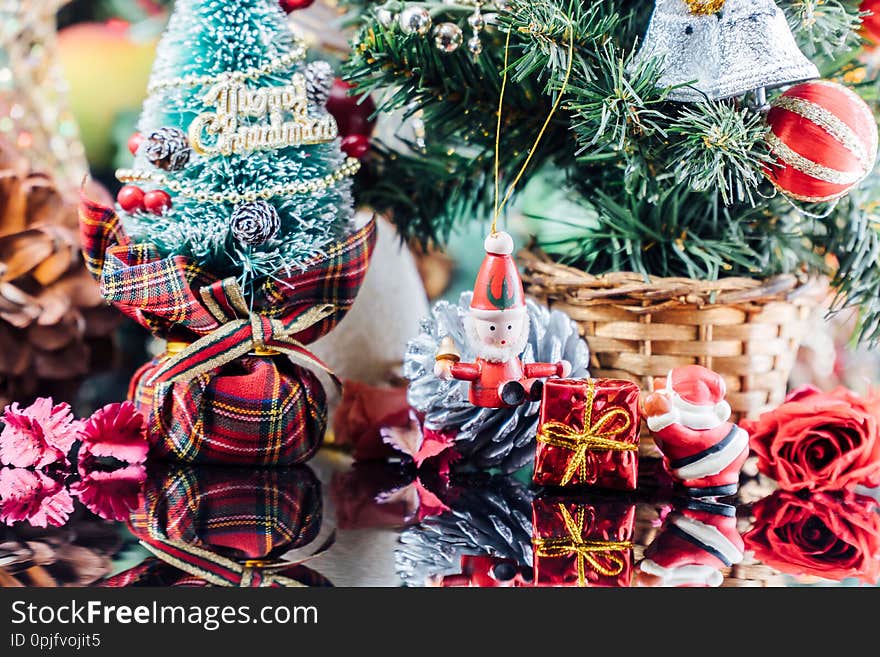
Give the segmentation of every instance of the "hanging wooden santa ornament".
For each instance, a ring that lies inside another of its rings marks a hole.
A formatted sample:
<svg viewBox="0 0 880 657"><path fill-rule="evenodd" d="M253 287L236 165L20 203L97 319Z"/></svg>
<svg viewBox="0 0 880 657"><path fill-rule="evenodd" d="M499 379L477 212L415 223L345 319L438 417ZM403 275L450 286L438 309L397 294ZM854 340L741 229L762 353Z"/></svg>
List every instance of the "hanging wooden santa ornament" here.
<svg viewBox="0 0 880 657"><path fill-rule="evenodd" d="M765 170L767 177L781 192L790 198L809 203L832 201L846 194L873 169L878 147L878 132L876 122L870 108L855 92L843 85L828 81L817 81L798 85L788 90L773 102L766 119L770 128L765 139L775 159Z"/></svg>
<svg viewBox="0 0 880 657"><path fill-rule="evenodd" d="M512 255L514 246L511 236L507 232L500 231L489 234L484 243L486 254L476 279L469 314L465 321L470 346L478 356L472 364L459 362L458 351L450 338L444 339L436 356L435 375L444 380L457 379L470 382L469 401L476 406L496 408L517 406L528 401L540 401L543 387L541 379L553 376L566 377L571 371L571 364L564 360L554 363L530 363L524 365L520 357L528 341L530 326L521 279Z"/></svg>

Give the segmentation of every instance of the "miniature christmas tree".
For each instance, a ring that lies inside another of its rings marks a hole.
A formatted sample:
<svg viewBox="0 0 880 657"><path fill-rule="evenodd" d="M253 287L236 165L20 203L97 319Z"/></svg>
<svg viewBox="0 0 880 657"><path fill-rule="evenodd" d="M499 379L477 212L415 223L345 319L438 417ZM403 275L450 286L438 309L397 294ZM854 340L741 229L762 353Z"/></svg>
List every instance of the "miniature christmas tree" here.
<svg viewBox="0 0 880 657"><path fill-rule="evenodd" d="M161 41L138 128L129 145L136 154L133 168L119 171L117 177L127 184L118 197L123 225L134 241L150 241L162 256L179 255L190 257L217 276L236 276L247 294L259 279L287 276L349 231L353 210L348 177L358 168L357 159L347 159L340 149L335 121L324 107L333 79L326 63L305 64L306 48L291 31L281 7L275 0L179 0Z"/></svg>
<svg viewBox="0 0 880 657"><path fill-rule="evenodd" d="M332 329L351 307L365 275L375 241L375 221L354 222L348 177L358 169L358 160L343 156L336 121L325 109L333 79L328 63L305 63L306 49L292 34L276 0L179 0L161 42L138 131L129 142L135 165L116 174L126 184L117 195L117 210L83 197L80 226L86 262L106 299L168 343L166 352L138 370L128 393L147 417L152 453L186 462L264 465L292 464L310 458L323 439L327 418L325 383L338 380L306 346Z"/></svg>

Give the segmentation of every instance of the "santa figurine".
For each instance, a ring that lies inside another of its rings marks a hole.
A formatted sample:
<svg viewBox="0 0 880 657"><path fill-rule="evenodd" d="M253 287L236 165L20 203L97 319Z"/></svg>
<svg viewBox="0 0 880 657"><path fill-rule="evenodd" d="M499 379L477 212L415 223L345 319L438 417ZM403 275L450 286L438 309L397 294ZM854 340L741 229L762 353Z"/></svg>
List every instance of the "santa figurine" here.
<svg viewBox="0 0 880 657"><path fill-rule="evenodd" d="M476 355L475 363L460 363L460 354L449 336L443 339L436 357L434 371L436 376L444 380L458 379L470 382L469 401L476 406L491 408L515 407L528 401L540 401L543 387L541 379L553 376L566 377L571 371L571 364L563 360L556 363L535 363L523 364L520 357L529 339L530 324L525 302L522 282L512 256L514 245L511 236L505 232L495 232L487 237L484 244L486 254L476 279L469 315L465 319L465 326L470 344Z"/></svg>
<svg viewBox="0 0 880 657"><path fill-rule="evenodd" d="M744 555L744 542L736 528L735 508L729 505L700 500L689 500L666 517L658 535L645 550L644 559L639 565L637 580L640 586L686 587L718 587L723 581L722 569L741 562Z"/></svg>
<svg viewBox="0 0 880 657"><path fill-rule="evenodd" d="M694 497L716 497L733 495L738 487L740 470L749 453L749 436L745 431L730 421L731 408L725 400L726 386L722 376L700 365L689 365L672 369L666 378L665 387L650 394L645 401L647 424L654 436L656 445L663 454L665 466L674 479L685 487L688 494Z"/></svg>

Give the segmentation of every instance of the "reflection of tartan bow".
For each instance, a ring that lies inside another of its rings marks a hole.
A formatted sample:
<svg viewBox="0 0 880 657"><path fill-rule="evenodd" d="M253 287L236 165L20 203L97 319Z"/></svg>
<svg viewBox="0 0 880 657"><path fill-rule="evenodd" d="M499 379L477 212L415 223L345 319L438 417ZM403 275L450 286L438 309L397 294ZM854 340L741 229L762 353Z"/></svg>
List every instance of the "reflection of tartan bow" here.
<svg viewBox="0 0 880 657"><path fill-rule="evenodd" d="M179 541L171 540L141 540L141 544L159 559L180 570L216 586L231 587L304 587L303 583L283 575L278 572L295 564L284 562L264 562L257 559L240 563L209 550Z"/></svg>
<svg viewBox="0 0 880 657"><path fill-rule="evenodd" d="M538 429L537 440L551 446L574 451L561 480L561 485L567 485L577 471L582 482L588 482L587 462L589 452L596 450L632 451L637 449L636 445L612 438L629 430L632 424L632 417L623 407L615 407L601 414L594 424L592 418L593 403L595 398L595 382L588 379L582 430L578 431L559 421L546 422ZM625 419L622 425L614 429L604 430L618 417Z"/></svg>
<svg viewBox="0 0 880 657"><path fill-rule="evenodd" d="M576 559L578 586L586 586L586 563L590 565L591 569L603 576L616 576L623 572L625 565L624 560L615 553L631 549L634 545L630 541L622 541L585 540L583 536L585 520L585 509L583 505L578 505L575 519L562 502L559 506L568 535L559 537L535 538L533 542L536 556L540 557L555 558L568 556L574 554Z"/></svg>
<svg viewBox="0 0 880 657"><path fill-rule="evenodd" d="M220 327L189 345L182 351L167 358L152 376L148 384L171 382L190 379L230 362L254 349L271 349L286 354L295 363L312 370L318 369L329 374L338 386L339 382L326 365L293 336L303 331L333 314L337 308L330 304L313 307L287 323L279 319L272 319L257 313L250 313L241 289L235 279L228 278L213 285L199 289L205 309L219 322Z"/></svg>

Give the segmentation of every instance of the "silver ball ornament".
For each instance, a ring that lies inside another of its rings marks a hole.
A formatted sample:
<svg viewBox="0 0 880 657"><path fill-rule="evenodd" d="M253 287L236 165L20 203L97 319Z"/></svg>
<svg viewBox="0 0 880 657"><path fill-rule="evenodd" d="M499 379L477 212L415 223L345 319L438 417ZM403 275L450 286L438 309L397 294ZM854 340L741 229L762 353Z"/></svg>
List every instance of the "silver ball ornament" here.
<svg viewBox="0 0 880 657"><path fill-rule="evenodd" d="M423 36L428 33L432 24L432 20L430 14L424 7L412 6L403 10L400 15L398 21L401 29L406 35L417 34Z"/></svg>
<svg viewBox="0 0 880 657"><path fill-rule="evenodd" d="M437 26L434 31L435 46L444 53L451 53L458 49L461 45L463 41L463 34L461 28L454 23L446 22Z"/></svg>
<svg viewBox="0 0 880 657"><path fill-rule="evenodd" d="M381 26L387 29L391 29L397 20L397 15L389 9L385 7L382 7L376 10L376 17Z"/></svg>

